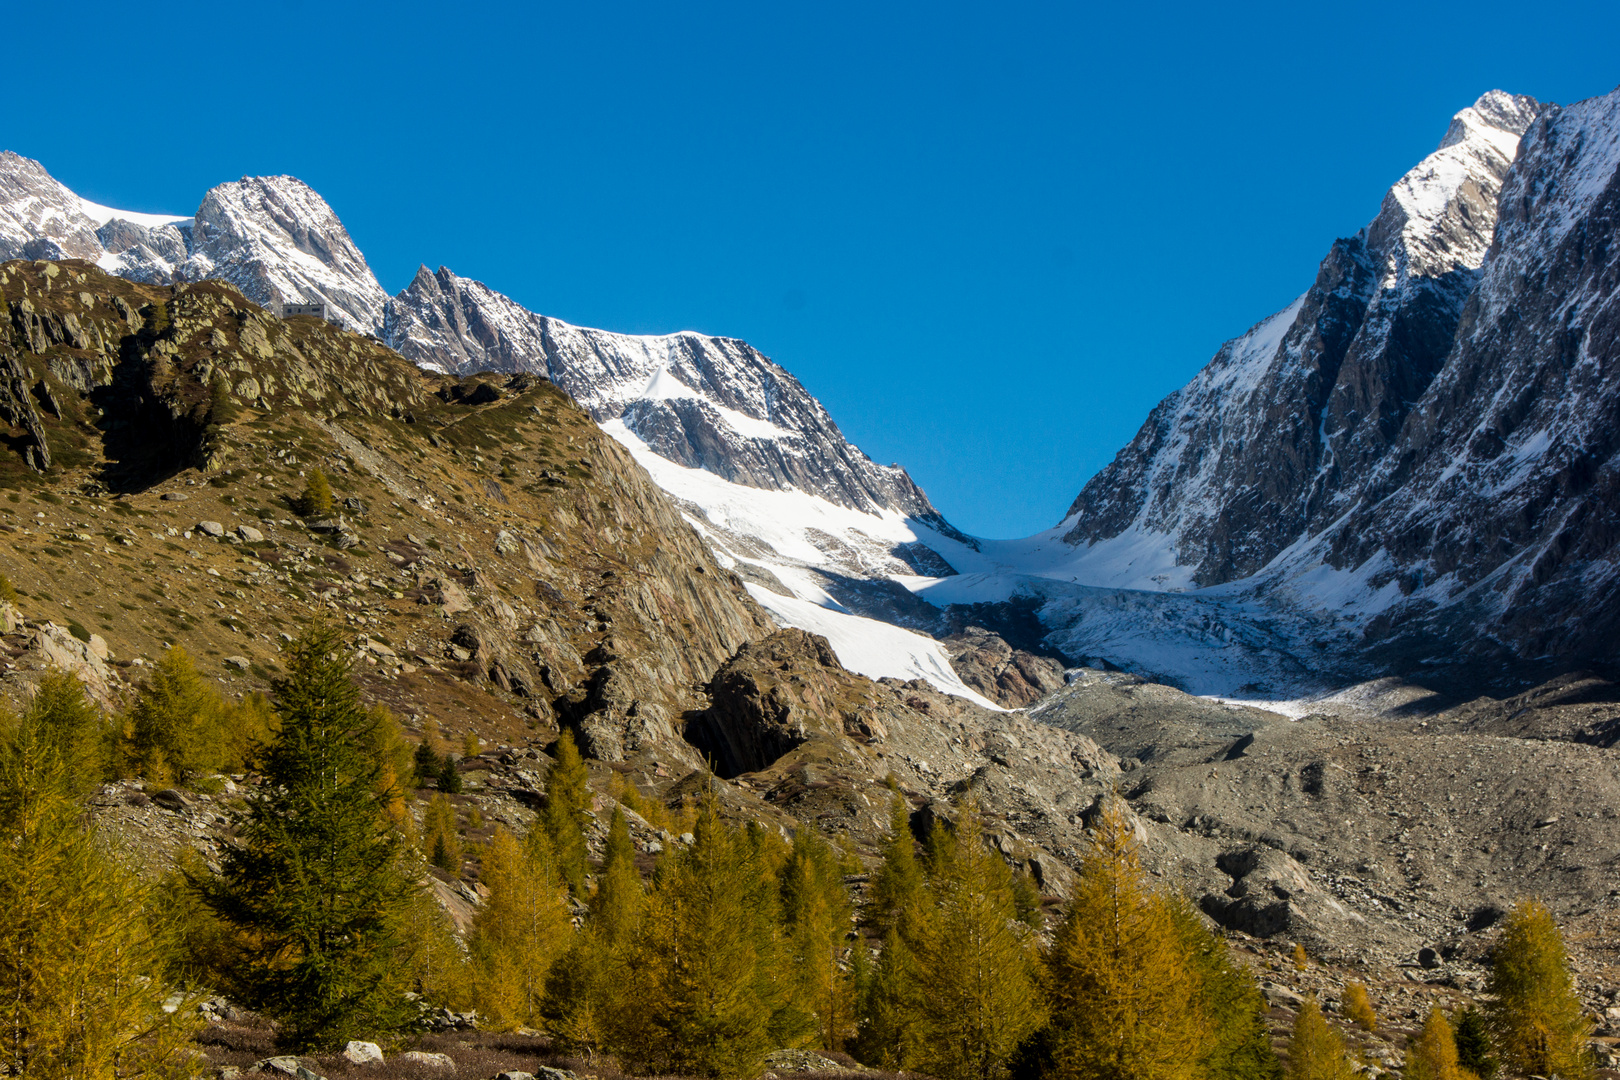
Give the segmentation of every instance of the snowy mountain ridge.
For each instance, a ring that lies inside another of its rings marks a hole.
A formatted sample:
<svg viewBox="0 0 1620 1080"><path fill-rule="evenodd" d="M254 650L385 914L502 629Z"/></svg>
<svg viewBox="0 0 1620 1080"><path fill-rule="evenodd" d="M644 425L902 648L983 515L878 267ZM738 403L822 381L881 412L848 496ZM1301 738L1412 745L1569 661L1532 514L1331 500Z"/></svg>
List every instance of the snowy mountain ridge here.
<svg viewBox="0 0 1620 1080"><path fill-rule="evenodd" d="M877 465L846 440L823 406L788 372L742 341L690 332L638 336L588 329L531 312L480 282L424 267L397 297L388 297L328 203L292 176L245 178L210 189L193 219L131 213L85 203L33 162L13 154L0 159L0 240L2 257L86 258L121 276L152 283L222 278L260 305L323 301L348 328L373 334L422 367L452 375L524 371L543 374L563 388L670 487L687 491L675 477L692 473L712 481L701 495L721 518L725 507L753 503L780 507L782 498L813 511L780 519L794 526L763 528L764 514L744 514L755 534L742 535L715 524L703 507L686 500L687 519L748 557L725 553L758 590L760 579L772 582L767 606L782 623L832 634L848 667L874 677L925 678L944 690L991 704L960 682L938 642L913 631L862 617L828 593L828 586L859 608L859 590L838 587L922 572L949 574L952 568L918 537L941 535L972 543L949 527L901 467ZM767 532L787 553L772 548Z"/></svg>

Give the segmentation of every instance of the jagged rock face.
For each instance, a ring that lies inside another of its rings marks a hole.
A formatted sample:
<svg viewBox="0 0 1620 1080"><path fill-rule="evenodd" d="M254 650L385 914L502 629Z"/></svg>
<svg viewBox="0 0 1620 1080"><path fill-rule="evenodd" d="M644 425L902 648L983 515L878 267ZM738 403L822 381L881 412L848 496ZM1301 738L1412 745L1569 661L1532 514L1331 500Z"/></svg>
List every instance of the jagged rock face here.
<svg viewBox="0 0 1620 1080"><path fill-rule="evenodd" d="M1132 443L1087 484L1069 511L1067 543L1090 544L1131 533L1156 535L1171 547L1190 584L1212 585L1253 574L1300 537L1320 529L1345 512L1374 463L1382 459L1446 358L1462 308L1476 281L1494 227L1496 198L1520 136L1541 107L1532 99L1493 91L1456 116L1440 148L1394 185L1373 222L1357 236L1335 242L1310 289L1295 303L1224 346L1192 383L1158 404Z"/></svg>
<svg viewBox="0 0 1620 1080"><path fill-rule="evenodd" d="M857 510L891 510L931 520L939 517L923 493L898 466L878 466L844 439L823 406L783 369L742 341L687 333L657 336L622 335L575 326L531 312L479 282L459 277L442 267L435 274L422 267L409 287L388 303L384 338L403 355L424 366L452 372L523 371L543 373L568 392L601 424L616 420L659 455L690 468L705 469L737 484L768 489L795 488Z"/></svg>
<svg viewBox="0 0 1620 1080"><path fill-rule="evenodd" d="M1369 586L1397 582L1404 598L1368 629L1391 652L1446 650L1445 642L1464 642L1473 653L1505 652L1518 658L1611 659L1620 640L1620 339L1620 95L1620 91L1566 108L1548 108L1527 132L1500 196L1500 218L1480 282L1466 304L1446 366L1408 418L1400 438L1365 485L1355 511L1323 541L1330 566L1373 574Z"/></svg>
<svg viewBox="0 0 1620 1080"><path fill-rule="evenodd" d="M105 252L97 261L102 268L129 280L155 284L167 284L173 280L175 271L188 257L188 234L193 226L170 224L152 227L116 218L99 227L96 234Z"/></svg>
<svg viewBox="0 0 1620 1080"><path fill-rule="evenodd" d="M0 152L0 261L18 258L78 258L94 260L101 256L102 248L96 234L97 223L84 212L79 198L49 175L40 163L8 151Z"/></svg>
<svg viewBox="0 0 1620 1080"><path fill-rule="evenodd" d="M993 701L1010 708L1022 708L1036 703L1065 685L1065 667L1055 659L1015 648L999 635L981 627L973 626L943 640L954 669L968 686Z"/></svg>
<svg viewBox="0 0 1620 1080"><path fill-rule="evenodd" d="M257 304L326 302L341 316L348 328L361 332L380 334L387 297L331 207L303 182L288 176L246 178L217 186L207 193L196 215L189 258L174 273L178 280L197 281L215 277L230 282Z"/></svg>

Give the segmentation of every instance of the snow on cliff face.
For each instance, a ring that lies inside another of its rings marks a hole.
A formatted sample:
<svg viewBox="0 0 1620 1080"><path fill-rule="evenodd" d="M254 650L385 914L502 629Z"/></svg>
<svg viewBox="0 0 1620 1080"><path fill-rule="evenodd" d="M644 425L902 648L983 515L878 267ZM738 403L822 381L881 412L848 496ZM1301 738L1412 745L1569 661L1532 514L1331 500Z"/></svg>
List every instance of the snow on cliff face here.
<svg viewBox="0 0 1620 1080"><path fill-rule="evenodd" d="M1453 651L1528 659L1611 658L1620 643L1620 95L1620 91L1545 113L1529 128L1501 192L1499 221L1477 288L1466 302L1451 355L1403 427L1401 437L1362 488L1353 511L1283 561L1303 604L1319 603L1348 579L1363 579L1370 600L1360 600L1374 638L1392 655L1418 650L1443 663Z"/></svg>
<svg viewBox="0 0 1620 1080"><path fill-rule="evenodd" d="M466 375L478 371L529 371L545 375L573 396L599 422L617 419L657 454L684 466L706 470L744 487L809 492L839 506L865 511L896 511L934 521L938 514L902 468L875 464L844 438L824 408L792 375L742 341L688 332L647 336L626 335L579 327L531 312L480 282L422 267L409 287L388 304L384 340L403 355L425 367Z"/></svg>
<svg viewBox="0 0 1620 1080"><path fill-rule="evenodd" d="M176 271L176 279L190 281L219 277L237 286L248 299L265 306L280 302L326 302L352 331L380 334L387 296L331 207L308 186L291 176L245 178L210 189L196 214L190 257Z"/></svg>
<svg viewBox="0 0 1620 1080"><path fill-rule="evenodd" d="M1083 552L1075 565L1114 566L1113 547L1160 551L1159 587L1218 584L1252 575L1292 544L1346 513L1360 484L1395 441L1409 413L1442 365L1494 231L1497 196L1522 133L1541 107L1533 99L1492 91L1456 115L1440 147L1393 185L1374 221L1356 236L1335 242L1310 289L1290 306L1226 345L1194 380L1158 405L1130 445L1085 486L1066 517L1067 540ZM1116 584L1118 576L1102 573L1093 583Z"/></svg>

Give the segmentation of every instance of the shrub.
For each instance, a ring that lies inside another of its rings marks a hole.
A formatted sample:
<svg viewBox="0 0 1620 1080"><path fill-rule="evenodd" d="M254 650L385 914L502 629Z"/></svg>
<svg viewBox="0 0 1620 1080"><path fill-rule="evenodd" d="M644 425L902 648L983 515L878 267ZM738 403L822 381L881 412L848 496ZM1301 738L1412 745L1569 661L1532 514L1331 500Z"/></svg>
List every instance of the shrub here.
<svg viewBox="0 0 1620 1080"><path fill-rule="evenodd" d="M320 517L332 514L336 506L333 494L328 479L320 469L311 469L306 478L306 485L298 500L298 512L305 517Z"/></svg>

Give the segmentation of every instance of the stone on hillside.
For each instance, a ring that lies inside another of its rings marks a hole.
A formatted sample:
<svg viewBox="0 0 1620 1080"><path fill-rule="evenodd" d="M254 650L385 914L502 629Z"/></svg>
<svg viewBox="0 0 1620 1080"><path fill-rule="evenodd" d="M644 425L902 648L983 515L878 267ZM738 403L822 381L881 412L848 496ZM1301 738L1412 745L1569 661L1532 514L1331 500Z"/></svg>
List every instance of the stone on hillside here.
<svg viewBox="0 0 1620 1080"><path fill-rule="evenodd" d="M189 808L191 804L184 794L174 788L167 788L154 793L151 797L152 801L161 807L176 812L180 812Z"/></svg>
<svg viewBox="0 0 1620 1080"><path fill-rule="evenodd" d="M456 1069L455 1062L446 1054L417 1051L409 1051L397 1056L396 1061L417 1064L428 1068L439 1069L454 1073Z"/></svg>
<svg viewBox="0 0 1620 1080"><path fill-rule="evenodd" d="M181 502L185 501L190 497L186 494L181 492L168 492L160 496L162 501L177 502Z"/></svg>
<svg viewBox="0 0 1620 1080"><path fill-rule="evenodd" d="M308 523L308 529L313 532L330 533L341 531L342 523L336 519L325 518Z"/></svg>
<svg viewBox="0 0 1620 1080"><path fill-rule="evenodd" d="M225 530L221 523L213 521L200 521L196 527L197 531L214 538L218 538L223 537Z"/></svg>
<svg viewBox="0 0 1620 1080"><path fill-rule="evenodd" d="M384 1063L385 1059L381 1048L375 1043L355 1040L348 1042L341 1053L342 1057L351 1064L359 1065L364 1064L379 1064Z"/></svg>
<svg viewBox="0 0 1620 1080"><path fill-rule="evenodd" d="M264 534L259 530L250 526L244 525L239 525L236 531L238 535L243 541L251 543L263 542L264 538Z"/></svg>
<svg viewBox="0 0 1620 1080"><path fill-rule="evenodd" d="M515 535L507 530L501 530L498 534L495 541L495 550L502 555L509 556L518 552L521 548L521 544Z"/></svg>
<svg viewBox="0 0 1620 1080"><path fill-rule="evenodd" d="M98 655L89 642L79 640L67 629L47 621L38 627L29 645L31 651L36 651L45 668L57 668L72 674L82 682L93 697L104 704L111 704L110 673L104 659ZM101 648L105 650L104 641Z"/></svg>
<svg viewBox="0 0 1620 1080"><path fill-rule="evenodd" d="M834 1073L847 1071L847 1067L833 1060L807 1050L785 1049L767 1054L765 1060L768 1067L775 1072L823 1072Z"/></svg>
<svg viewBox="0 0 1620 1080"><path fill-rule="evenodd" d="M251 666L251 662L248 658L241 656L231 656L224 659L225 665L244 672L249 670Z"/></svg>

